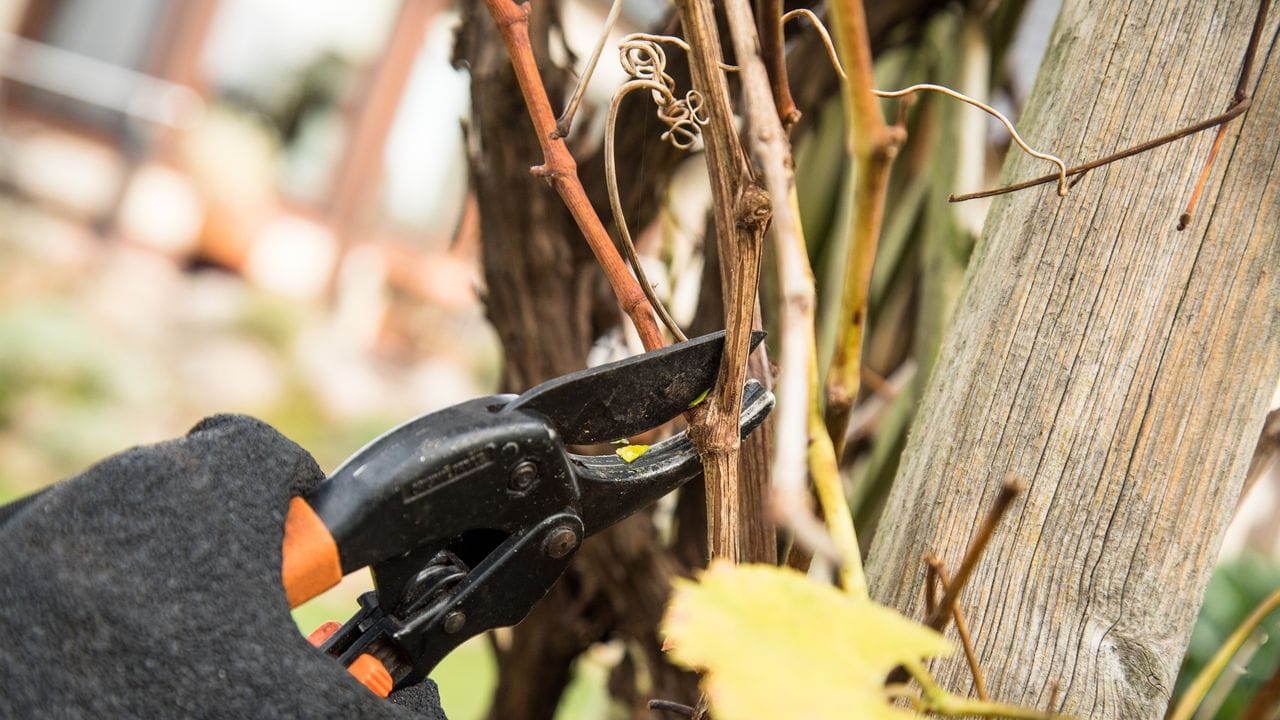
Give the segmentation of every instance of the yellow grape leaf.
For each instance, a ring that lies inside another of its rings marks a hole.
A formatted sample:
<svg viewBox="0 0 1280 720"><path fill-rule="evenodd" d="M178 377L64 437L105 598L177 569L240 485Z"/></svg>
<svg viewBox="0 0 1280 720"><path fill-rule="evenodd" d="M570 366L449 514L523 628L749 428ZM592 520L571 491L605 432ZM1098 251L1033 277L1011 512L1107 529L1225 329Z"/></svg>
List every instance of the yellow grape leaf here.
<svg viewBox="0 0 1280 720"><path fill-rule="evenodd" d="M900 720L917 716L888 702L883 684L888 673L904 661L951 654L952 648L938 633L870 600L855 599L832 587L811 580L794 570L766 565L736 565L716 560L696 581L678 580L663 625L666 647L676 663L704 673L702 684L717 720L756 720L763 718L810 720Z"/></svg>
<svg viewBox="0 0 1280 720"><path fill-rule="evenodd" d="M649 450L650 445L640 444L632 444L619 448L614 453L627 463L633 462Z"/></svg>

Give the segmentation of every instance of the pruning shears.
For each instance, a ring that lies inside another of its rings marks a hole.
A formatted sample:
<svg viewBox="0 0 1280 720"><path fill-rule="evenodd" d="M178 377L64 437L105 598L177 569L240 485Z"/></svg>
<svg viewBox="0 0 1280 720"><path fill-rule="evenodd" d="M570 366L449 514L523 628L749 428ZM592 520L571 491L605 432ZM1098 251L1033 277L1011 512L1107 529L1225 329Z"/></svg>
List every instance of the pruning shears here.
<svg viewBox="0 0 1280 720"><path fill-rule="evenodd" d="M483 631L519 623L565 571L582 541L632 514L702 473L698 454L684 431L663 441L630 462L614 455L579 455L568 447L609 442L661 425L689 408L714 384L724 346L723 331L551 380L519 395L491 395L412 419L370 442L305 496L293 498L286 521L283 566L284 586L292 607L336 584L344 574L369 566L375 589L359 597L360 610L320 645L380 696L423 679L454 647ZM773 406L773 396L757 382L746 383L739 421L741 437L759 425ZM754 333L752 348L764 337Z"/></svg>

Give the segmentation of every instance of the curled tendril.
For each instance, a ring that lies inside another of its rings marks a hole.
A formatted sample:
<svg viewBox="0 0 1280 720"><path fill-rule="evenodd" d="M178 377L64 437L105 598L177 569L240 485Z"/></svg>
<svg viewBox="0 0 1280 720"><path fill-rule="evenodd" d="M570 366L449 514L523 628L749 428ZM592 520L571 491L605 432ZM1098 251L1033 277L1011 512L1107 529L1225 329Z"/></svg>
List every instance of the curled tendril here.
<svg viewBox="0 0 1280 720"><path fill-rule="evenodd" d="M605 128L605 173L610 206L618 232L620 244L647 298L673 337L682 341L687 338L657 295L640 262L628 229L619 197L615 149L617 116L622 100L631 92L648 91L657 108L656 115L668 128L661 136L662 140L681 150L691 149L700 136L702 127L710 121L703 113L703 97L691 89L681 99L675 95L675 80L665 72L667 58L662 43L670 42L688 51L688 45L678 38L657 35L634 34L624 37L619 46L620 65L631 78L616 91L611 102Z"/></svg>
<svg viewBox="0 0 1280 720"><path fill-rule="evenodd" d="M978 108L999 120L1010 134L1013 141L1026 153L1040 159L1053 163L1058 169L1058 195L1063 198L1067 195L1069 187L1067 180L1067 167L1062 159L1054 155L1038 151L1029 146L1020 135L1011 121L1004 115L989 105L944 86L924 82L901 90L893 91L872 90L876 96L884 98L897 98L907 96L920 91L931 91L941 93Z"/></svg>
<svg viewBox="0 0 1280 720"><path fill-rule="evenodd" d="M696 91L690 89L683 100L665 105L659 105L658 116L670 128L661 135L661 139L679 149L686 150L692 147L700 135L702 125L706 125L710 120L701 113L704 98Z"/></svg>
<svg viewBox="0 0 1280 720"><path fill-rule="evenodd" d="M703 98L697 91L691 90L682 97L677 97L674 79L665 72L667 60L662 43L670 42L688 50L688 44L676 37L638 33L625 36L619 46L619 60L624 71L632 78L630 82L645 81L651 92L652 99L657 106L657 118L669 127L660 137L678 149L687 150L693 146L701 134L701 127L710 121L702 113Z"/></svg>

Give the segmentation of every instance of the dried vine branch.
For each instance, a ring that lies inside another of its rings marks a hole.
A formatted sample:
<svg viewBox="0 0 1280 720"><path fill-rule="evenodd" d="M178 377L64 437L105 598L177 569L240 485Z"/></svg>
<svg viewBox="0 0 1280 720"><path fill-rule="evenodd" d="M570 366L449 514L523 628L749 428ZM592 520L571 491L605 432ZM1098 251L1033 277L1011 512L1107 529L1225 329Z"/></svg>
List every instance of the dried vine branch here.
<svg viewBox="0 0 1280 720"><path fill-rule="evenodd" d="M828 452L823 463L821 438L812 436L808 422L810 368L816 368L813 352L813 285L796 207L790 150L767 70L759 54L755 20L747 0L734 0L725 6L742 85L751 156L761 170L773 209L773 232L784 274L784 292L810 298L808 303L795 304L785 299L782 336L783 365L777 388L779 399L772 498L775 519L790 527L802 544L842 562L843 582L850 591L865 597L865 585L853 527L842 492L837 489L834 503L823 502L824 510L830 508L837 539L834 543L810 512L805 481L807 468L818 483L820 477L839 485L833 454ZM844 548L838 547L840 537L848 539ZM832 500L830 491L823 496Z"/></svg>
<svg viewBox="0 0 1280 720"><path fill-rule="evenodd" d="M547 180L561 197L573 216L606 276L623 310L631 319L646 349L656 349L664 344L653 313L643 289L627 268L590 202L577 174L576 162L562 139L556 132L556 122L546 90L536 65L528 33L528 4L516 4L510 0L485 0L486 6L500 31L545 156L542 164L534 167L530 172Z"/></svg>
<svg viewBox="0 0 1280 720"><path fill-rule="evenodd" d="M1248 84L1262 31L1265 25L1267 12L1271 0L1259 0L1258 10L1245 53L1232 102L1235 103L1248 97ZM1203 163L1202 169L1187 206L1180 218L1177 227L1179 231L1183 230L1189 225L1196 206L1206 184L1212 167L1226 134L1227 123L1220 125L1210 150Z"/></svg>
<svg viewBox="0 0 1280 720"><path fill-rule="evenodd" d="M715 390L706 403L696 409L689 433L702 454L707 505L708 542L711 556L738 559L744 522L740 512L738 415L745 378L764 234L770 219L769 198L755 180L737 134L725 80L714 10L709 0L680 0L676 6L688 41L690 68L694 88L702 97L708 122L702 131L712 189L714 217L725 309L726 347ZM760 519L747 519L751 525Z"/></svg>
<svg viewBox="0 0 1280 720"><path fill-rule="evenodd" d="M953 604L952 614L965 656L970 669L978 699L983 700L989 699L986 691L985 678L980 666L971 638L967 623L959 605ZM941 586L945 594L948 590L951 582L942 560L935 555L929 554L924 559L928 566L929 578L936 584ZM926 585L932 587L930 583Z"/></svg>
<svg viewBox="0 0 1280 720"><path fill-rule="evenodd" d="M945 568L940 561L935 566L928 555L925 559L931 570L926 576L926 614L925 625L938 632L943 632L952 618L956 616L955 610L957 601L988 545L991 538L1014 501L1025 489L1025 482L1017 475L1011 473L1005 477L998 495L988 513L970 541L955 577L942 584L943 594L941 599L934 603L934 585L945 576ZM899 667L890 674L887 682L891 684L905 681L911 667ZM975 678L979 675L976 670L976 660L970 656L969 661L974 664Z"/></svg>

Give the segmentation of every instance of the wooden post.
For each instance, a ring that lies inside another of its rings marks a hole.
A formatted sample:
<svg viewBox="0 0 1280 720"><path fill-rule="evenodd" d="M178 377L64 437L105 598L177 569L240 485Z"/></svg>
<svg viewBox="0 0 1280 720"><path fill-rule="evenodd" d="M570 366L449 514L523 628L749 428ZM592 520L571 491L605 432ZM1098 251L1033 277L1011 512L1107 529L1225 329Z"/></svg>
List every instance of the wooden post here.
<svg viewBox="0 0 1280 720"><path fill-rule="evenodd" d="M1275 13L1264 30L1254 73L1252 109L1231 128L1192 226L1180 233L1176 227L1214 133L1205 133L1091 172L1061 201L1051 184L996 200L976 251L957 313L926 392L867 565L874 597L921 618L924 551L937 552L954 568L1008 471L1022 475L1029 486L997 533L961 599L993 697L1034 706L1048 702L1052 682L1061 683L1063 711L1087 718L1159 718L1166 707L1202 596L1280 371L1280 63ZM1257 6L1255 0L1186 3L1066 0L1022 123L1032 144L1081 162L1219 113L1230 103ZM972 683L958 654L935 668L943 685L963 693ZM1006 181L1041 175L1047 169L1033 159L1014 155L1004 168Z"/></svg>

